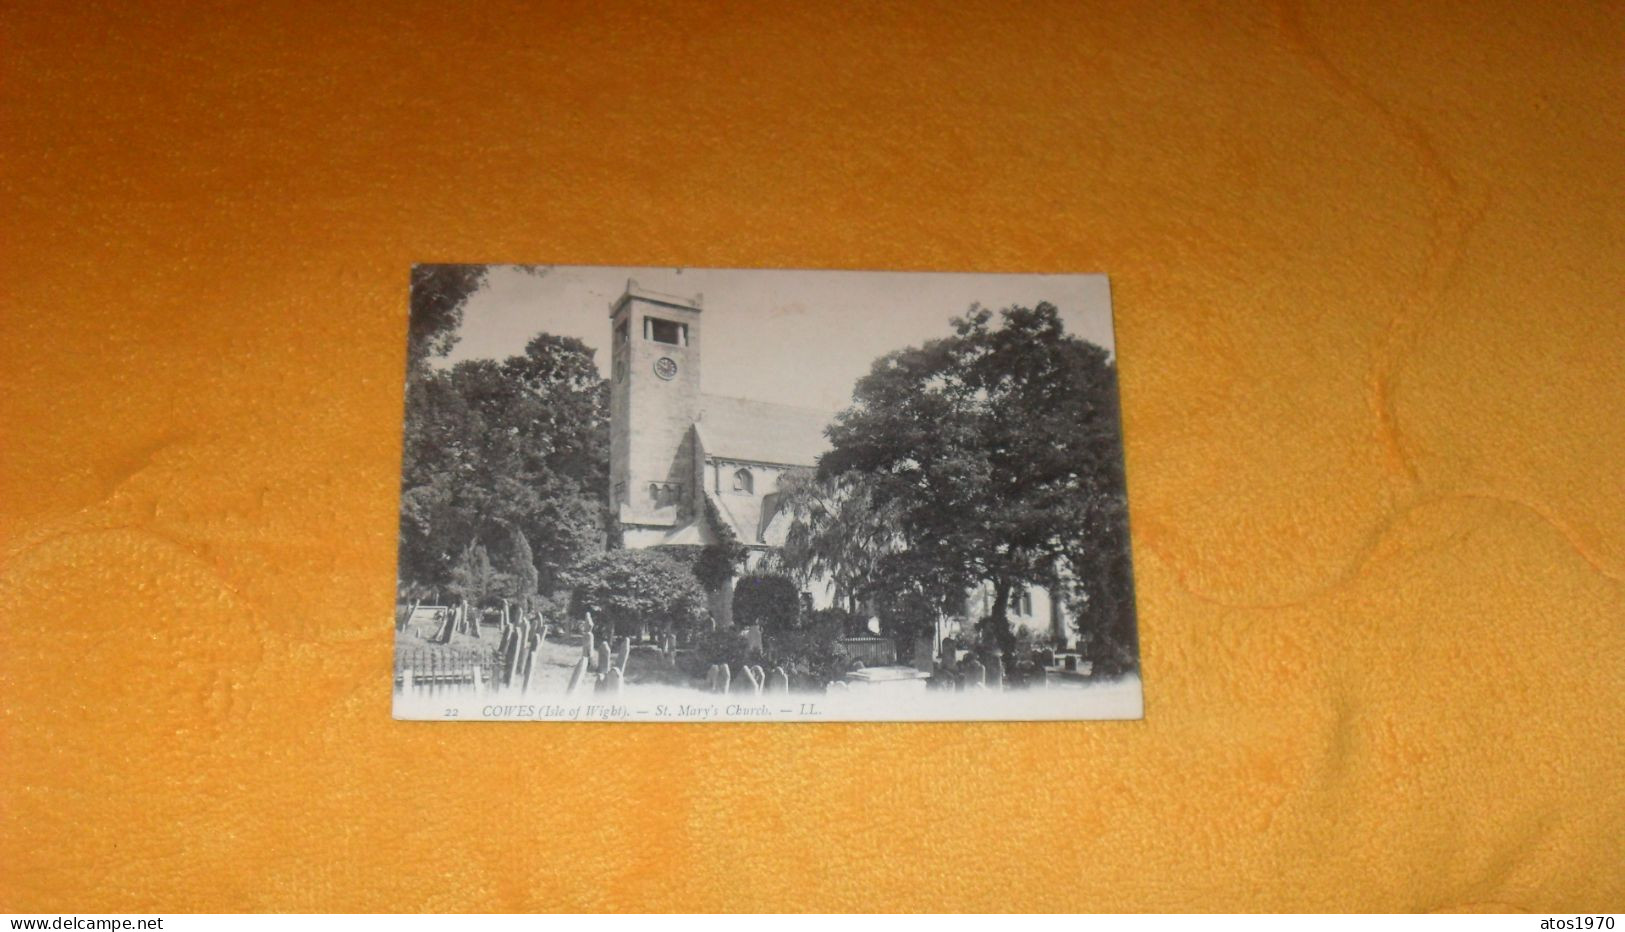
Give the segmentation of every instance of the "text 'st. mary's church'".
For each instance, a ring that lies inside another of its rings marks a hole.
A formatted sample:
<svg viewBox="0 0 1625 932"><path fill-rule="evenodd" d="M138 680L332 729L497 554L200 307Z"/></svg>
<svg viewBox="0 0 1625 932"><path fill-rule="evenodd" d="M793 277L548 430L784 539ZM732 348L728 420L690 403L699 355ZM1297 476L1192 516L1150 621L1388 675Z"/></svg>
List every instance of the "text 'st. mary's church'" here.
<svg viewBox="0 0 1625 932"><path fill-rule="evenodd" d="M755 567L769 550L782 544L790 522L777 490L779 479L787 470L813 467L829 445L824 432L834 413L702 393L702 297L680 297L644 289L629 280L625 293L611 305L612 359L611 391L610 500L624 547L636 549L668 545L708 545L719 541L705 504L748 551L747 567ZM1034 588L1010 608L1013 622L1040 632L1067 636L1065 617L1042 589ZM731 592L714 593L712 608L720 624L731 625ZM965 613L970 619L986 612L986 591L971 592ZM834 594L825 586L814 586L811 594L817 607L828 607Z"/></svg>

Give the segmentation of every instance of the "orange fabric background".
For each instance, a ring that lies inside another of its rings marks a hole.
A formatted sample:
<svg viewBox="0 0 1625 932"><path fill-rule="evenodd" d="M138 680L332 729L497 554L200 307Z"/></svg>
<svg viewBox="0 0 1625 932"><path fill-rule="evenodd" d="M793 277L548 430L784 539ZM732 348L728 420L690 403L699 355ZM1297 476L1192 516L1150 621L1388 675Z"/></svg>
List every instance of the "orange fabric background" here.
<svg viewBox="0 0 1625 932"><path fill-rule="evenodd" d="M825 5L10 3L3 15L4 326L0 910L1065 909L1619 909L1625 901L1625 409L1621 73L1625 6L1501 1L1493 3ZM1149 717L1135 724L668 726L423 725L390 720L389 657L407 269L414 260L1110 272L1115 291Z"/></svg>

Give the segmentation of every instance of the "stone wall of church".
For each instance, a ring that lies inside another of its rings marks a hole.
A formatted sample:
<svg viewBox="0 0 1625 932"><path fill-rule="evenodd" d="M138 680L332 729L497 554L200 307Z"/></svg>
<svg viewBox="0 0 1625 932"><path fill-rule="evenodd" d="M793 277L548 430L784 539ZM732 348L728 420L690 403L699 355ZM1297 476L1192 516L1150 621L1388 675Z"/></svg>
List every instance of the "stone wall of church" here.
<svg viewBox="0 0 1625 932"><path fill-rule="evenodd" d="M630 294L619 303L612 319L611 448L611 494L618 504L628 505L632 514L662 525L671 525L694 515L695 458L689 430L698 412L701 340L699 309L670 305ZM687 325L686 346L649 340L645 320L650 318Z"/></svg>
<svg viewBox="0 0 1625 932"><path fill-rule="evenodd" d="M717 495L761 498L777 490L778 481L785 471L784 467L737 461L713 460L707 464L705 476L706 487ZM742 478L744 482L744 489L740 488Z"/></svg>

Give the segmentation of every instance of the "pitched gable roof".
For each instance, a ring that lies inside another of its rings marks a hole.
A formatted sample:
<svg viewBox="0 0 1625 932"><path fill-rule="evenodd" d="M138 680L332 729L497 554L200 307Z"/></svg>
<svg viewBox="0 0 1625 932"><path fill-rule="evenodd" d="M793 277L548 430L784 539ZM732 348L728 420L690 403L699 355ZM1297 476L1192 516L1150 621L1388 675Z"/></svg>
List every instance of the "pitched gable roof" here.
<svg viewBox="0 0 1625 932"><path fill-rule="evenodd" d="M705 494L715 506L720 517L729 525L735 536L741 543L754 544L763 542L760 529L761 499L753 496L721 496L706 490Z"/></svg>
<svg viewBox="0 0 1625 932"><path fill-rule="evenodd" d="M823 411L714 395L701 395L698 421L707 455L723 458L795 466L814 466L817 458L830 447L823 430L833 419L833 412Z"/></svg>

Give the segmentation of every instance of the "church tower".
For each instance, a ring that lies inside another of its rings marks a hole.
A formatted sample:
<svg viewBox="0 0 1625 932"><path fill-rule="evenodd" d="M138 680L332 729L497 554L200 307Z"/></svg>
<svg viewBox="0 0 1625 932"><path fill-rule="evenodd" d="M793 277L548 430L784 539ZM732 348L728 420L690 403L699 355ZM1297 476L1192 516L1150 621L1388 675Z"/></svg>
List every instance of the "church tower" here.
<svg viewBox="0 0 1625 932"><path fill-rule="evenodd" d="M635 548L660 543L670 531L696 515L698 484L692 427L700 415L701 300L652 292L629 280L625 293L610 307L612 335L610 502L621 523L624 547Z"/></svg>

